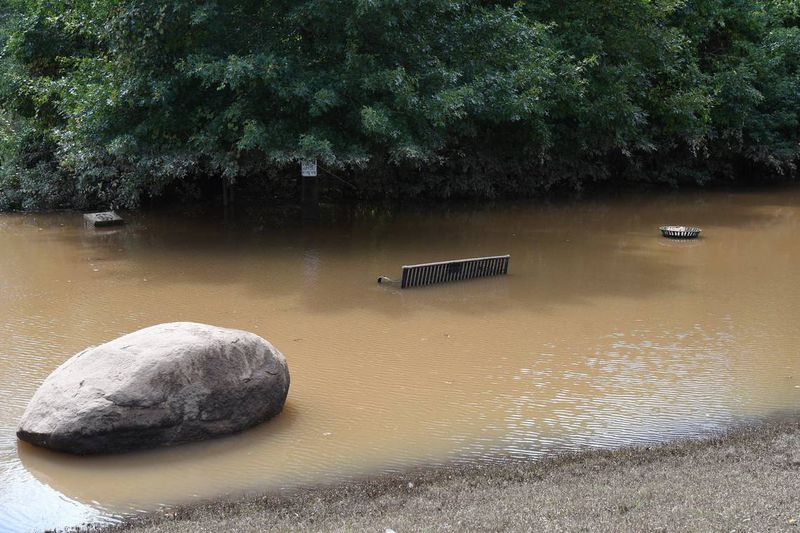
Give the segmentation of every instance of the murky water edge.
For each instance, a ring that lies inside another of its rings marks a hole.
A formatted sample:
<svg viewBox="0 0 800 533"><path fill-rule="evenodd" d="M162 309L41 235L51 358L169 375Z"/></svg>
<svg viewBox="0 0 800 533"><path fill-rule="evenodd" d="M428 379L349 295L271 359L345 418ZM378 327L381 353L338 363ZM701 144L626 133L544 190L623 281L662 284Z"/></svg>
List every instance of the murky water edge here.
<svg viewBox="0 0 800 533"><path fill-rule="evenodd" d="M800 188L744 193L690 193L544 205L534 203L412 212L374 212L322 223L226 227L216 222L170 214L135 214L122 230L86 231L77 213L0 215L0 529L42 529L224 495L328 482L426 464L536 456L563 450L614 446L693 435L800 407L800 350L796 334L800 311ZM72 353L142 327L172 320L190 320L255 331L285 352L293 378L286 410L279 418L243 434L204 443L113 457L70 457L18 443L14 434L18 419L39 383ZM397 277L401 264L511 253L509 276L404 291L374 282L378 275ZM703 239L687 243L660 238L656 227L667 223L693 224L704 228Z"/></svg>

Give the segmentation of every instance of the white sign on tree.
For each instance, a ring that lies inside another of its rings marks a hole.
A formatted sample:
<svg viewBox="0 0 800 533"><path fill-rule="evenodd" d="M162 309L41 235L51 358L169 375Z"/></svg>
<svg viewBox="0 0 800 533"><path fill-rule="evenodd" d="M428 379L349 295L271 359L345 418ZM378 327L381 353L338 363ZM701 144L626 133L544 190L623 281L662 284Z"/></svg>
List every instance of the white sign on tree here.
<svg viewBox="0 0 800 533"><path fill-rule="evenodd" d="M317 177L317 160L302 160L301 163L301 173L302 177Z"/></svg>

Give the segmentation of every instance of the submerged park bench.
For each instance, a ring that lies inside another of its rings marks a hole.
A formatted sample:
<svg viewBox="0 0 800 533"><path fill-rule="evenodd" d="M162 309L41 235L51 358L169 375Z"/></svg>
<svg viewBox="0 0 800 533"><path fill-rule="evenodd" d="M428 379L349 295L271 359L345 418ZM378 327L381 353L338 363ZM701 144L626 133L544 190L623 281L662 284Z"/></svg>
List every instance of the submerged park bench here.
<svg viewBox="0 0 800 533"><path fill-rule="evenodd" d="M439 283L508 274L510 255L494 256L427 263L412 265L406 265L402 267L402 277L400 283L402 289ZM391 279L384 277L378 277L378 284Z"/></svg>

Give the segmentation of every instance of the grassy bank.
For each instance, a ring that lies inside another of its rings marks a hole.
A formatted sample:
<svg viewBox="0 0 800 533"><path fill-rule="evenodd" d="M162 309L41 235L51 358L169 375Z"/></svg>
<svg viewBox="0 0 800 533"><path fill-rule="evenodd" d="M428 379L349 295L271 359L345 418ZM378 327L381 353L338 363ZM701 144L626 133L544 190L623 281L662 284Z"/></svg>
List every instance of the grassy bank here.
<svg viewBox="0 0 800 533"><path fill-rule="evenodd" d="M784 418L703 439L675 442L656 446L576 453L540 461L511 461L506 463L434 468L334 486L299 490L289 495L262 497L239 501L213 503L148 516L108 529L138 533L290 530L403 531L418 530L653 531L800 531L800 418Z"/></svg>

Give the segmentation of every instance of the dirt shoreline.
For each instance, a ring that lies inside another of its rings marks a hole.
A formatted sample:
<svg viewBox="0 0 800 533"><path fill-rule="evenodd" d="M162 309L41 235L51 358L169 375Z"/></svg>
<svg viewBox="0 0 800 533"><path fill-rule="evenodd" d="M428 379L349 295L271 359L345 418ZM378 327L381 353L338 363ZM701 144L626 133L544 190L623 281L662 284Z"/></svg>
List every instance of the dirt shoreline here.
<svg viewBox="0 0 800 533"><path fill-rule="evenodd" d="M800 416L787 416L705 438L657 445L574 453L541 460L430 468L330 486L297 490L288 495L269 495L235 501L218 501L140 517L102 530L110 532L194 532L294 530L339 531L495 531L499 530L564 531L800 531Z"/></svg>

